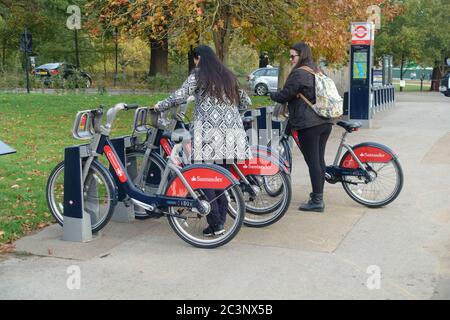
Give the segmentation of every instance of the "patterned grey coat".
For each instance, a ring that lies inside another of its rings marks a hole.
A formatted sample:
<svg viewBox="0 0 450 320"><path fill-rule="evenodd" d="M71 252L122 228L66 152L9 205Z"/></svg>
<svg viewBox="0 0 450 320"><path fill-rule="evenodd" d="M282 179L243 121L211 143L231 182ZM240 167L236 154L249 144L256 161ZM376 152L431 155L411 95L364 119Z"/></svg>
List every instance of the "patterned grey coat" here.
<svg viewBox="0 0 450 320"><path fill-rule="evenodd" d="M244 90L240 90L240 102L238 106L232 103L219 102L217 98L211 96L205 93L204 89L198 86L197 76L195 70L187 79L182 86L166 99L157 103L159 110L164 111L186 102L190 96L194 96L196 106L194 111L192 131L193 139L193 160L196 162L220 162L228 160L244 160L252 157L247 138L240 115L240 113L245 111L252 102Z"/></svg>

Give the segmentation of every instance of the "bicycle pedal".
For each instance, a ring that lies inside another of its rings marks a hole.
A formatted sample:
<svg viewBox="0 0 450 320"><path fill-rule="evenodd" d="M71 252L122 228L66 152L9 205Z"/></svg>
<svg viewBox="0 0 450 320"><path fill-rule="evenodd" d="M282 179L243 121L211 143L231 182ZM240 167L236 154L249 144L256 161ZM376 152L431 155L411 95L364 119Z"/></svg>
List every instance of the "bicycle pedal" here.
<svg viewBox="0 0 450 320"><path fill-rule="evenodd" d="M151 211L146 210L146 215L147 213L148 218L153 219L158 219L164 216L165 214L164 212L154 211L153 212Z"/></svg>

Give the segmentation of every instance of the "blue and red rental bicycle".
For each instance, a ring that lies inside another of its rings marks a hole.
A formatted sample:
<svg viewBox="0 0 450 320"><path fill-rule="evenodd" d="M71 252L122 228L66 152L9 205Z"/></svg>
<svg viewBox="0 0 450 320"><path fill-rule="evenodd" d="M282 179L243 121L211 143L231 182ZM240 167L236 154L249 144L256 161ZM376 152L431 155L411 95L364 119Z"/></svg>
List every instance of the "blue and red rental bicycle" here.
<svg viewBox="0 0 450 320"><path fill-rule="evenodd" d="M158 189L152 194L142 191L136 187L126 170L126 166L121 162L114 147L109 138L114 120L118 112L124 110L137 109L138 105L128 105L121 103L108 110L106 124L102 125L103 108L78 112L73 131L75 138L92 140L88 157L82 159L82 171L84 214L89 214L91 219L91 228L93 232L97 232L107 224L113 213L118 197L116 185L120 185L127 195L124 202L167 217L170 225L178 236L191 245L202 248L214 248L225 244L234 238L241 228L245 214L245 206L244 199L237 180L225 169L216 165L210 165L198 164L179 167L177 158L180 153L183 141L189 137L174 133L170 136L175 145L165 166ZM51 212L60 225L64 224L64 161L55 167L48 180L47 189L47 201ZM227 219L222 233L213 235L204 235L203 230L208 227L206 216L211 213L211 203L223 194L226 194L229 202ZM208 199L205 194L204 189L212 189L221 191L216 199ZM107 159L102 159L114 170L109 170L101 161L102 154Z"/></svg>
<svg viewBox="0 0 450 320"><path fill-rule="evenodd" d="M357 122L345 121L339 121L335 124L344 129L333 164L326 167L325 180L331 184L341 183L346 193L356 202L370 208L376 208L385 206L394 201L399 195L403 186L404 177L402 168L397 154L387 146L374 142L365 142L353 146L347 143L346 140L348 134L359 131L361 124ZM292 167L293 158L288 135L283 135L278 146L274 148L281 156L286 161L285 164L291 171ZM298 147L301 148L301 140L297 131L292 131L291 134ZM275 192L278 190L271 190Z"/></svg>

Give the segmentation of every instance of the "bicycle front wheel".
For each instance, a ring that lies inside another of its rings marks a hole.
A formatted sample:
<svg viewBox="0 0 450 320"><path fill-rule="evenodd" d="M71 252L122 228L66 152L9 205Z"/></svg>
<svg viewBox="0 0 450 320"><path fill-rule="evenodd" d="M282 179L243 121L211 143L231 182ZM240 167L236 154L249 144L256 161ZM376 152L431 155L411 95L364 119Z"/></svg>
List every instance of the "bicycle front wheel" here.
<svg viewBox="0 0 450 320"><path fill-rule="evenodd" d="M93 161L88 173L86 180L83 187L83 192L84 214L90 215L91 225L91 229L93 233L97 232L103 228L108 222L112 216L115 204L114 200L116 195L114 183L105 168L95 161ZM62 226L64 222L64 161L57 165L49 176L46 191L47 203L51 213L58 223Z"/></svg>
<svg viewBox="0 0 450 320"><path fill-rule="evenodd" d="M177 235L186 242L196 247L209 249L218 247L226 244L236 236L240 229L244 219L245 213L245 207L243 195L238 185L234 185L226 190L222 190L222 194L226 196L228 203L228 213L224 227L224 232L218 235L210 236L203 235L203 231L208 227L207 217L202 215L194 208L169 207L169 213L173 215L178 215L180 217L168 216L169 223ZM202 190L194 190L201 201L204 201L210 204L218 199L218 195L216 199L208 199ZM191 198L189 194L185 198Z"/></svg>

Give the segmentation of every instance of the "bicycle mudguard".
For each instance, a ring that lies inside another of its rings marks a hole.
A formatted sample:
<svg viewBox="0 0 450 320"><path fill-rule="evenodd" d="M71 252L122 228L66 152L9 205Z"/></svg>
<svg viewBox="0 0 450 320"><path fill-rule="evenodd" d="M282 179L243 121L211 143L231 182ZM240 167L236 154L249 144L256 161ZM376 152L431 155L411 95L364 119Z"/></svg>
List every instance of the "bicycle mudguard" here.
<svg viewBox="0 0 450 320"><path fill-rule="evenodd" d="M287 160L277 153L273 153L271 148L269 147L263 146L257 145L259 146L251 146L251 151L254 157L263 157L266 159L263 161L270 161L274 163L280 167L279 169L285 172L285 173L289 173L290 172L289 168L289 164Z"/></svg>
<svg viewBox="0 0 450 320"><path fill-rule="evenodd" d="M388 163L393 159L397 159L397 154L389 148L383 145L376 143L370 142L366 142L352 147L355 154L362 163L368 162L381 163ZM340 165L341 167L355 169L359 167L358 163L357 163L351 154L347 151L342 158Z"/></svg>
<svg viewBox="0 0 450 320"><path fill-rule="evenodd" d="M180 171L192 189L215 189L222 190L234 185L238 185L239 181L232 176L229 171L219 166L215 165L194 164L186 167ZM185 197L189 192L179 177L175 177L168 185L166 196L181 197Z"/></svg>
<svg viewBox="0 0 450 320"><path fill-rule="evenodd" d="M282 170L288 174L287 168L275 157L262 153L256 153L258 154L253 154L253 158L248 160L242 163L235 163L242 175L247 176L253 175L266 176L272 176L277 174ZM232 166L230 169L231 174L237 179L239 179L239 175Z"/></svg>

